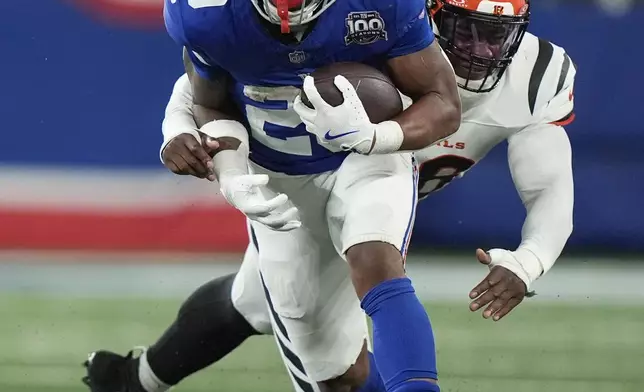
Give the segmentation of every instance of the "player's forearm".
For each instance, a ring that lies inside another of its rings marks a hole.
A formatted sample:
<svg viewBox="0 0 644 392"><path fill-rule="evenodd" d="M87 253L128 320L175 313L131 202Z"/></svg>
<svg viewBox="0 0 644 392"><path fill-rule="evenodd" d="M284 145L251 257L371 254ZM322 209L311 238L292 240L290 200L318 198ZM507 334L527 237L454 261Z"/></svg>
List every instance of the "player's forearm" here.
<svg viewBox="0 0 644 392"><path fill-rule="evenodd" d="M220 144L219 150L224 150L231 149L236 150L239 146L241 141L234 131L232 134L230 132L222 134L212 132L213 127L203 128L208 124L215 122L222 122L219 124L229 124L236 128L243 127L243 125L237 121L235 116L230 113L230 109L225 107L224 103L221 103L220 107L207 107L208 103L204 104L197 101L199 98L195 96L193 99L192 112L195 123L200 128L201 132L205 133L212 137L217 138ZM211 135L206 131L211 131ZM238 126L232 123L240 124Z"/></svg>
<svg viewBox="0 0 644 392"><path fill-rule="evenodd" d="M206 124L213 121L220 120L235 120L236 116L232 115L228 109L222 109L210 108L199 104L193 103L192 108L192 112L194 120L198 128L202 127Z"/></svg>
<svg viewBox="0 0 644 392"><path fill-rule="evenodd" d="M232 117L218 108L198 103L199 97L195 94L193 107L194 119L200 127L201 132L215 139L219 142L219 147L213 158L214 170L215 175L220 182L223 175L240 175L248 173L249 140L246 128L239 122L231 118Z"/></svg>
<svg viewBox="0 0 644 392"><path fill-rule="evenodd" d="M243 124L235 120L235 116L230 112L230 102L227 92L225 79L215 80L207 80L201 77L194 72L189 72L192 89L192 109L194 120L199 128L199 131L217 140L219 144L218 151L213 155L214 173L219 181L223 175L236 175L248 173L248 165L249 143L247 131Z"/></svg>
<svg viewBox="0 0 644 392"><path fill-rule="evenodd" d="M188 54L188 50L184 46L183 55L183 59L185 70L191 85L192 106L191 111L194 121L199 129L214 121L224 120L236 121L237 114L227 92L227 85L228 79L226 75L222 75L218 78L213 80L207 80L200 76L195 70L191 60ZM242 142L239 138L229 135L217 137L220 144L219 150L237 150ZM213 130L215 128L210 126L209 130ZM214 137L214 135L208 135Z"/></svg>
<svg viewBox="0 0 644 392"><path fill-rule="evenodd" d="M219 143L218 151L231 150L239 150L241 145L245 143L246 147L243 152L247 156L248 137L245 127L235 119L235 116L231 115L229 110L224 110L217 108L209 107L195 102L193 97L193 102L192 111L194 120L201 132L216 139ZM221 154L215 161L215 166L221 159ZM218 152L215 156L219 155Z"/></svg>
<svg viewBox="0 0 644 392"><path fill-rule="evenodd" d="M215 176L220 179L222 174L226 173L233 174L244 174L248 173L247 168L248 164L249 144L247 132L244 126L232 118L234 117L220 110L205 107L205 106L194 104L193 109L194 120L199 127L201 132L217 140L219 144L218 151L213 155L213 160Z"/></svg>
<svg viewBox="0 0 644 392"><path fill-rule="evenodd" d="M428 47L413 54L391 59L388 63L390 74L397 88L404 94L412 99L414 103L400 114L393 119L402 128L403 138L400 150L419 150L447 137L457 131L460 125L461 117L461 103L453 69L436 41Z"/></svg>
<svg viewBox="0 0 644 392"><path fill-rule="evenodd" d="M533 280L549 270L553 265L561 253L572 231L572 222L574 199L574 193L570 143L563 128L550 125L541 125L511 137L509 147L509 164L515 184L527 211L527 215L522 230L522 242L516 251L522 256Z"/></svg>
<svg viewBox="0 0 644 392"><path fill-rule="evenodd" d="M527 214L522 231L522 241L516 252L526 253L526 258L534 258L533 264L538 265L540 270L539 275L546 273L551 269L563 250L568 239L572 233L573 223L573 191L572 176L568 178L561 178L555 183L551 184L548 188L529 196L525 203Z"/></svg>
<svg viewBox="0 0 644 392"><path fill-rule="evenodd" d="M176 82L169 100L166 106L164 118L162 124L163 141L160 150L161 154L169 142L179 135L185 133L193 135L197 140L201 139L193 116L192 107L192 93L190 83L188 76L183 74Z"/></svg>
<svg viewBox="0 0 644 392"><path fill-rule="evenodd" d="M458 130L461 121L460 100L446 97L445 95L433 92L422 97L414 103L393 120L401 126L403 132L404 138L400 149L408 151L413 150L419 150L449 136Z"/></svg>
<svg viewBox="0 0 644 392"><path fill-rule="evenodd" d="M161 150L175 137L183 133L187 133L191 134L198 140L200 140L199 132L201 127L209 122L217 120L231 120L235 117L228 112L221 111L213 109L209 109L200 105L194 105L191 85L188 75L184 74L176 81L170 98L166 107L164 119L162 125L162 132L164 139ZM228 137L222 137L219 141L222 149L237 149L239 145L240 141L236 139Z"/></svg>
<svg viewBox="0 0 644 392"><path fill-rule="evenodd" d="M219 141L219 146L218 151L213 155L214 173L219 181L223 175L229 174L233 175L248 174L248 168L249 142L246 128L240 123L233 120L215 120L205 124L199 131Z"/></svg>

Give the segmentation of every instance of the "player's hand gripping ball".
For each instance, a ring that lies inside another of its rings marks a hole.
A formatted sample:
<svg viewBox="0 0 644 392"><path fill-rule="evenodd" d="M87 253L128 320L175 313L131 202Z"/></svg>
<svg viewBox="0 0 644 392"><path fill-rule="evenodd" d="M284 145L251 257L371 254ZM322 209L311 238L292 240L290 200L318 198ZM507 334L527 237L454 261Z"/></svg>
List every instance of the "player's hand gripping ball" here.
<svg viewBox="0 0 644 392"><path fill-rule="evenodd" d="M389 78L377 69L358 63L337 63L316 70L311 76L307 76L304 81L302 94L295 99L294 108L306 126L307 131L315 135L320 143L332 151L349 150L368 155L373 147L377 124L389 120L402 112L403 106L400 94Z"/></svg>

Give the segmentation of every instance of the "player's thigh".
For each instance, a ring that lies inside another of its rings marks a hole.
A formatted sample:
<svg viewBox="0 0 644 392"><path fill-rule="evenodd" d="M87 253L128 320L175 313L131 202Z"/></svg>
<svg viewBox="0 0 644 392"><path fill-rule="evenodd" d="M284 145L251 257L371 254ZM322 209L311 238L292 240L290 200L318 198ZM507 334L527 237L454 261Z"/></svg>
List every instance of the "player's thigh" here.
<svg viewBox="0 0 644 392"><path fill-rule="evenodd" d="M284 209L297 206L302 224L300 228L286 232L275 231L257 222L251 222L251 238L259 252L258 265L261 272L261 278L273 301L274 308L281 317L300 318L309 313L315 308L318 297L322 271L321 260L331 258L335 252L329 237L327 224L324 218L324 211L330 190L320 186L329 175L325 174L306 176L287 176L283 174L270 172L256 165L252 169L257 173L269 174L270 179L265 191L267 197L273 197L279 193L285 193L290 197Z"/></svg>
<svg viewBox="0 0 644 392"><path fill-rule="evenodd" d="M234 279L231 292L231 296L232 302L235 308L247 321L255 330L262 334L272 334L271 320L263 287L261 282L259 270L259 255L255 245L251 242L246 251L241 266Z"/></svg>
<svg viewBox="0 0 644 392"><path fill-rule="evenodd" d="M251 164L251 168L254 173L261 174L265 174L269 176L269 182L262 190L266 198L274 197L281 193L286 194L289 199L287 204L282 207L282 211L292 207L297 207L299 213L298 217L306 229L311 232L311 236L316 237L328 237L328 230L325 219L325 207L335 180L335 172L327 172L310 175L291 176L283 173L278 173L270 171L256 164Z"/></svg>
<svg viewBox="0 0 644 392"><path fill-rule="evenodd" d="M326 206L335 174L292 178L272 177L273 189L288 194L291 203L299 208L303 227L289 232L277 232L257 223L252 222L253 236L259 250L259 266L262 284L266 289L273 326L273 331L281 346L292 351L296 359L292 362L301 364L307 376L316 381L323 381L341 376L355 361L367 335L366 321L351 283L348 266L338 255L330 238L325 214Z"/></svg>
<svg viewBox="0 0 644 392"><path fill-rule="evenodd" d="M365 315L361 308L348 272L347 263L337 255L334 260L324 264L318 282L314 284L317 295L312 307L297 317L287 316L276 310L276 306L271 303L273 297L270 293L268 296L271 319L276 340L284 361L293 379L301 381L311 380L317 382L335 379L345 374L356 361L369 334Z"/></svg>
<svg viewBox="0 0 644 392"><path fill-rule="evenodd" d="M408 153L365 156L356 154L352 154L346 159L339 172L328 204L327 215L331 237L339 253L344 255L349 248L360 243L376 241L390 243L405 256L413 226L417 201L417 166L412 154Z"/></svg>
<svg viewBox="0 0 644 392"><path fill-rule="evenodd" d="M367 335L367 324L351 281L348 266L335 252L329 238L319 244L306 229L299 229L286 233L276 232L257 224L253 224L255 236L259 241L259 260L262 286L266 289L273 332L282 350L290 352L287 365L309 378L318 382L336 378L344 374L356 361Z"/></svg>

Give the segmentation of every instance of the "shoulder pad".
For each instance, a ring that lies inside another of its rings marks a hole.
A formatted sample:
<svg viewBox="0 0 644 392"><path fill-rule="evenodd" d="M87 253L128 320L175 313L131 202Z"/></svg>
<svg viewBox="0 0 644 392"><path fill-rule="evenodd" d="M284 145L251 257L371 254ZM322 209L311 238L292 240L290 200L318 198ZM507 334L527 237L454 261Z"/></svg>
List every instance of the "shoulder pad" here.
<svg viewBox="0 0 644 392"><path fill-rule="evenodd" d="M225 24L230 22L232 18L230 15L231 0L165 0L164 13L166 21L166 27L168 27L168 22L180 26L185 36L189 39L197 35L208 36L208 33L215 33L225 31Z"/></svg>
<svg viewBox="0 0 644 392"><path fill-rule="evenodd" d="M548 41L534 36L527 33L518 55L522 55L522 61L525 71L524 75L527 79L527 92L528 106L532 119L532 123L555 123L559 125L564 125L571 122L574 117L574 96L573 91L576 72L576 66L564 49Z"/></svg>

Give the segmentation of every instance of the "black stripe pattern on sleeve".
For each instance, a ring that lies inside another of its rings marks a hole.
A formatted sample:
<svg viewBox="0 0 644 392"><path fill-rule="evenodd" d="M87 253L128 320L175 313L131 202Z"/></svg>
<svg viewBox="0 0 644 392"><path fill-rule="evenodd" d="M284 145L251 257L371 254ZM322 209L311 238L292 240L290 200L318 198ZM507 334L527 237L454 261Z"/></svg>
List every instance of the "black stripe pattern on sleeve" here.
<svg viewBox="0 0 644 392"><path fill-rule="evenodd" d="M556 94L554 95L557 95L562 91L566 78L568 74L571 63L570 57L566 54L564 54L564 59L560 75L557 86Z"/></svg>
<svg viewBox="0 0 644 392"><path fill-rule="evenodd" d="M553 46L547 41L539 38L539 49L536 61L529 81L528 98L529 106L531 114L534 114L534 111L538 92L549 64L552 58L554 50Z"/></svg>

